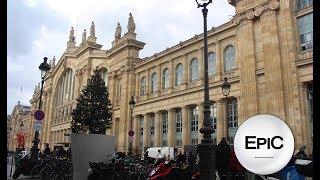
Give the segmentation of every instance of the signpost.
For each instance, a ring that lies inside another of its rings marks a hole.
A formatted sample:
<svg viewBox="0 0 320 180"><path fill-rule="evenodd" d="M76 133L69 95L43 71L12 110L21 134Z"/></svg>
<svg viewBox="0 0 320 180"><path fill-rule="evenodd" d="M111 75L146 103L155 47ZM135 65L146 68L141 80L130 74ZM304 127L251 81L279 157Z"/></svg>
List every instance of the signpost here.
<svg viewBox="0 0 320 180"><path fill-rule="evenodd" d="M45 115L43 111L39 109L34 113L34 118L39 121L42 121L43 120Z"/></svg>
<svg viewBox="0 0 320 180"><path fill-rule="evenodd" d="M40 121L35 121L34 127L35 131L40 131L42 127L42 122Z"/></svg>

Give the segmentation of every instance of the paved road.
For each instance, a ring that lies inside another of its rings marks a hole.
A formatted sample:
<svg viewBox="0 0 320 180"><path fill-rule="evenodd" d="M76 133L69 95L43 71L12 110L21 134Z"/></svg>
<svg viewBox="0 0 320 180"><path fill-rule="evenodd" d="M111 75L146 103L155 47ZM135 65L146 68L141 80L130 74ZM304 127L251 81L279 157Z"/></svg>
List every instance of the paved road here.
<svg viewBox="0 0 320 180"><path fill-rule="evenodd" d="M13 174L15 169L14 162L13 160L13 166L12 166L11 165L12 159L10 156L7 160L7 180L12 180L12 177L10 177L10 171L13 173L11 173L12 176ZM18 179L18 180L21 179L27 179L31 180L29 179L36 180L40 180L39 178L35 177L32 178L31 176L25 176L21 175ZM12 168L12 171L11 170L11 166Z"/></svg>

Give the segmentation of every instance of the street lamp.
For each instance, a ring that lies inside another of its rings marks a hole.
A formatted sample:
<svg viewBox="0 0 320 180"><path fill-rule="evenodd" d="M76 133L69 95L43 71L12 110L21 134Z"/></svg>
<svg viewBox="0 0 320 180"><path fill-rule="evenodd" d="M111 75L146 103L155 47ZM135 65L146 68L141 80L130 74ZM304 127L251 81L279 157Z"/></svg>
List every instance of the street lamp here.
<svg viewBox="0 0 320 180"><path fill-rule="evenodd" d="M133 96L132 95L130 102L129 101L130 113L131 111L130 116L130 127L129 136L133 135L132 132L133 132L132 128L133 130L132 126L133 116L133 109L135 105L136 102L135 101ZM129 152L129 155L133 154L132 153L132 142L130 139L129 144L129 150L128 148Z"/></svg>
<svg viewBox="0 0 320 180"><path fill-rule="evenodd" d="M227 96L228 96L230 92L230 88L231 86L229 82L227 81L227 77L225 77L224 80L223 84L221 86L223 95L227 98Z"/></svg>
<svg viewBox="0 0 320 180"><path fill-rule="evenodd" d="M43 88L44 80L45 77L47 72L49 71L51 67L50 66L47 62L48 57L44 57L44 61L40 64L39 69L41 72L41 87L39 100L39 104L38 109L41 109L42 99ZM33 145L31 149L31 158L34 159L38 159L38 151L39 153L38 145L40 141L39 138L39 133L36 129L34 139L33 141Z"/></svg>
<svg viewBox="0 0 320 180"><path fill-rule="evenodd" d="M216 180L215 171L216 168L215 163L215 152L216 146L213 141L211 135L214 131L211 125L210 112L209 90L208 69L208 56L207 33L207 15L208 11L207 6L213 1L211 0L197 0L196 1L198 8L202 7L204 30L204 111L203 109L204 116L204 120L203 125L199 132L203 134L202 142L196 147L199 153L200 163L200 180Z"/></svg>
<svg viewBox="0 0 320 180"><path fill-rule="evenodd" d="M224 99L225 105L227 102L227 96L229 95L231 86L229 82L227 81L227 77L224 77L224 81L221 86L222 92L225 97ZM229 139L229 135L227 131L227 140Z"/></svg>

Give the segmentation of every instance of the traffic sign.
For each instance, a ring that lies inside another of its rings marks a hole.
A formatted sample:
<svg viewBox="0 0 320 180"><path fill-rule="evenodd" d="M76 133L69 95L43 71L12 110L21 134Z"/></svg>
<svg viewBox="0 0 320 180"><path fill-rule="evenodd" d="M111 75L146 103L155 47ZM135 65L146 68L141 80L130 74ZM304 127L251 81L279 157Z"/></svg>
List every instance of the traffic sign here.
<svg viewBox="0 0 320 180"><path fill-rule="evenodd" d="M40 121L43 120L45 115L43 111L39 109L34 113L34 117L35 119Z"/></svg>
<svg viewBox="0 0 320 180"><path fill-rule="evenodd" d="M36 121L34 125L35 132L36 131L40 131L42 127L42 123L38 121Z"/></svg>
<svg viewBox="0 0 320 180"><path fill-rule="evenodd" d="M134 136L134 131L133 130L129 130L128 134L130 137Z"/></svg>

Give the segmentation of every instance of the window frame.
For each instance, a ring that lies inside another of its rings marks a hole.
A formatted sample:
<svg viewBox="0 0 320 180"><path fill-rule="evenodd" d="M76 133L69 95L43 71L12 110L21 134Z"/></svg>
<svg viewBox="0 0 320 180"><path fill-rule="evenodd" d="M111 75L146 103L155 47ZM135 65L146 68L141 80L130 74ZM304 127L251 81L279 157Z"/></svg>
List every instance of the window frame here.
<svg viewBox="0 0 320 180"><path fill-rule="evenodd" d="M224 60L224 72L232 71L232 70L236 69L236 50L234 45L232 44L228 45L224 48L223 54ZM232 52L233 49L233 56L231 56Z"/></svg>

